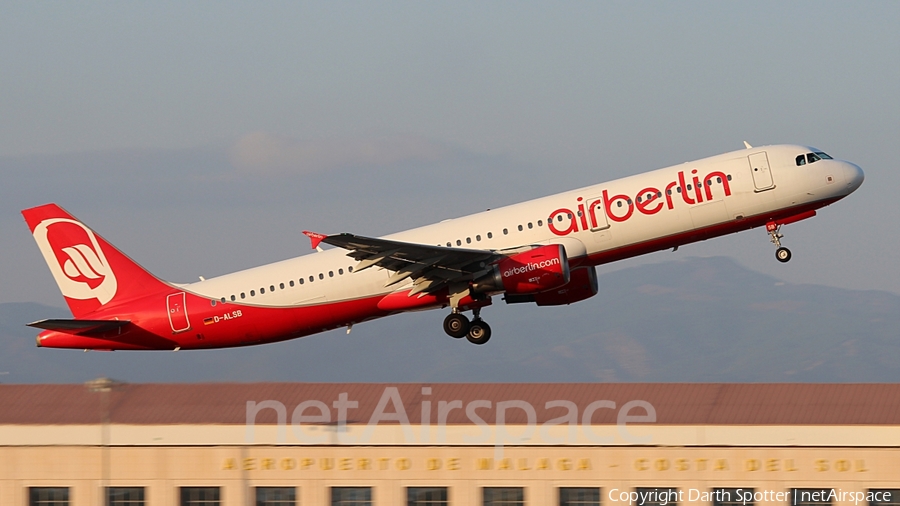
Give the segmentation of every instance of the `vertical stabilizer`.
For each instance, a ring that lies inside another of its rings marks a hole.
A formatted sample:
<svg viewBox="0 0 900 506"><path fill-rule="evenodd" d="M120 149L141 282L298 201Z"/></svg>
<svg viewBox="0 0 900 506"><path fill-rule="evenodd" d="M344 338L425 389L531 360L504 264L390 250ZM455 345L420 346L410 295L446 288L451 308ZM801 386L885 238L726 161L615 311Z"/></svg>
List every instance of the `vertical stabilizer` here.
<svg viewBox="0 0 900 506"><path fill-rule="evenodd" d="M169 285L155 277L56 204L48 204L21 211L42 254L70 309L77 319L88 315L108 305L115 304L167 289Z"/></svg>

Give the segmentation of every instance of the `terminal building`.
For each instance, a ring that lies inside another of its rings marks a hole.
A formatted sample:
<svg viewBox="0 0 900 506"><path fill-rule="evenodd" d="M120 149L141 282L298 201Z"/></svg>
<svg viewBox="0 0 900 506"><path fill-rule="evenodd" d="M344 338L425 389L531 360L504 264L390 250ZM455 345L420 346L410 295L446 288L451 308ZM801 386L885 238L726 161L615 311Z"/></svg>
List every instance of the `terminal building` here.
<svg viewBox="0 0 900 506"><path fill-rule="evenodd" d="M312 384L308 383L202 384L124 384L100 378L85 385L0 385L0 506L243 506L482 505L729 506L767 504L814 506L900 506L900 384Z"/></svg>

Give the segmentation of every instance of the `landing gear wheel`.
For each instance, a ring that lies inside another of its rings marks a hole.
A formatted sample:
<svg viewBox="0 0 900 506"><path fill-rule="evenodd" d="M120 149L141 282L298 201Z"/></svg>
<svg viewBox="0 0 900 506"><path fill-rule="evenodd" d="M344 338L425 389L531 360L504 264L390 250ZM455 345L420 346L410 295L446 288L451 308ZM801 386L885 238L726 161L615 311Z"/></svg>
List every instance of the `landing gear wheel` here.
<svg viewBox="0 0 900 506"><path fill-rule="evenodd" d="M487 323L481 320L475 320L470 324L467 336L467 340L473 344L480 345L487 343L491 336L491 328Z"/></svg>
<svg viewBox="0 0 900 506"><path fill-rule="evenodd" d="M470 330L470 323L467 317L460 313L450 313L445 319L443 323L444 331L450 336L454 338L461 338L467 335Z"/></svg>
<svg viewBox="0 0 900 506"><path fill-rule="evenodd" d="M785 247L781 247L776 250L775 255L777 260L783 263L788 262L791 258L792 255L789 249Z"/></svg>

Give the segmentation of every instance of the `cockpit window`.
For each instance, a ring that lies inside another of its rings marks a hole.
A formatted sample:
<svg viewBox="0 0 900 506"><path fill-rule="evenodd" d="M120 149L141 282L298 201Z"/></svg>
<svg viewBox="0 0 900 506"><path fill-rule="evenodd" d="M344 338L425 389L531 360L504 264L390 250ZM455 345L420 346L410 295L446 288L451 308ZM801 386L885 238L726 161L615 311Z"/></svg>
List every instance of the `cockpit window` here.
<svg viewBox="0 0 900 506"><path fill-rule="evenodd" d="M807 163L813 163L820 160L829 160L833 158L827 154L823 152L815 152L813 153L807 153L804 155L800 155L796 157L796 165L799 166L805 165Z"/></svg>

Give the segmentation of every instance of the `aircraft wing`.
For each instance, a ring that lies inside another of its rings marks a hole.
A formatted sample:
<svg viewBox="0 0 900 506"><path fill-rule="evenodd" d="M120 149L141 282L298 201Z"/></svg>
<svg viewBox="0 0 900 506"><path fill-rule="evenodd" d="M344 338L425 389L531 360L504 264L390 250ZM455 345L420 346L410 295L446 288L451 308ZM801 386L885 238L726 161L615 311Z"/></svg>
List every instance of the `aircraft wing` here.
<svg viewBox="0 0 900 506"><path fill-rule="evenodd" d="M488 270L489 266L504 256L493 251L456 248L451 248L365 237L345 233L323 237L322 242L348 250L347 255L359 261L353 272L375 266L395 272L385 285L389 286L397 283L411 277L415 283L410 295L421 292L430 293L454 282L468 281Z"/></svg>

